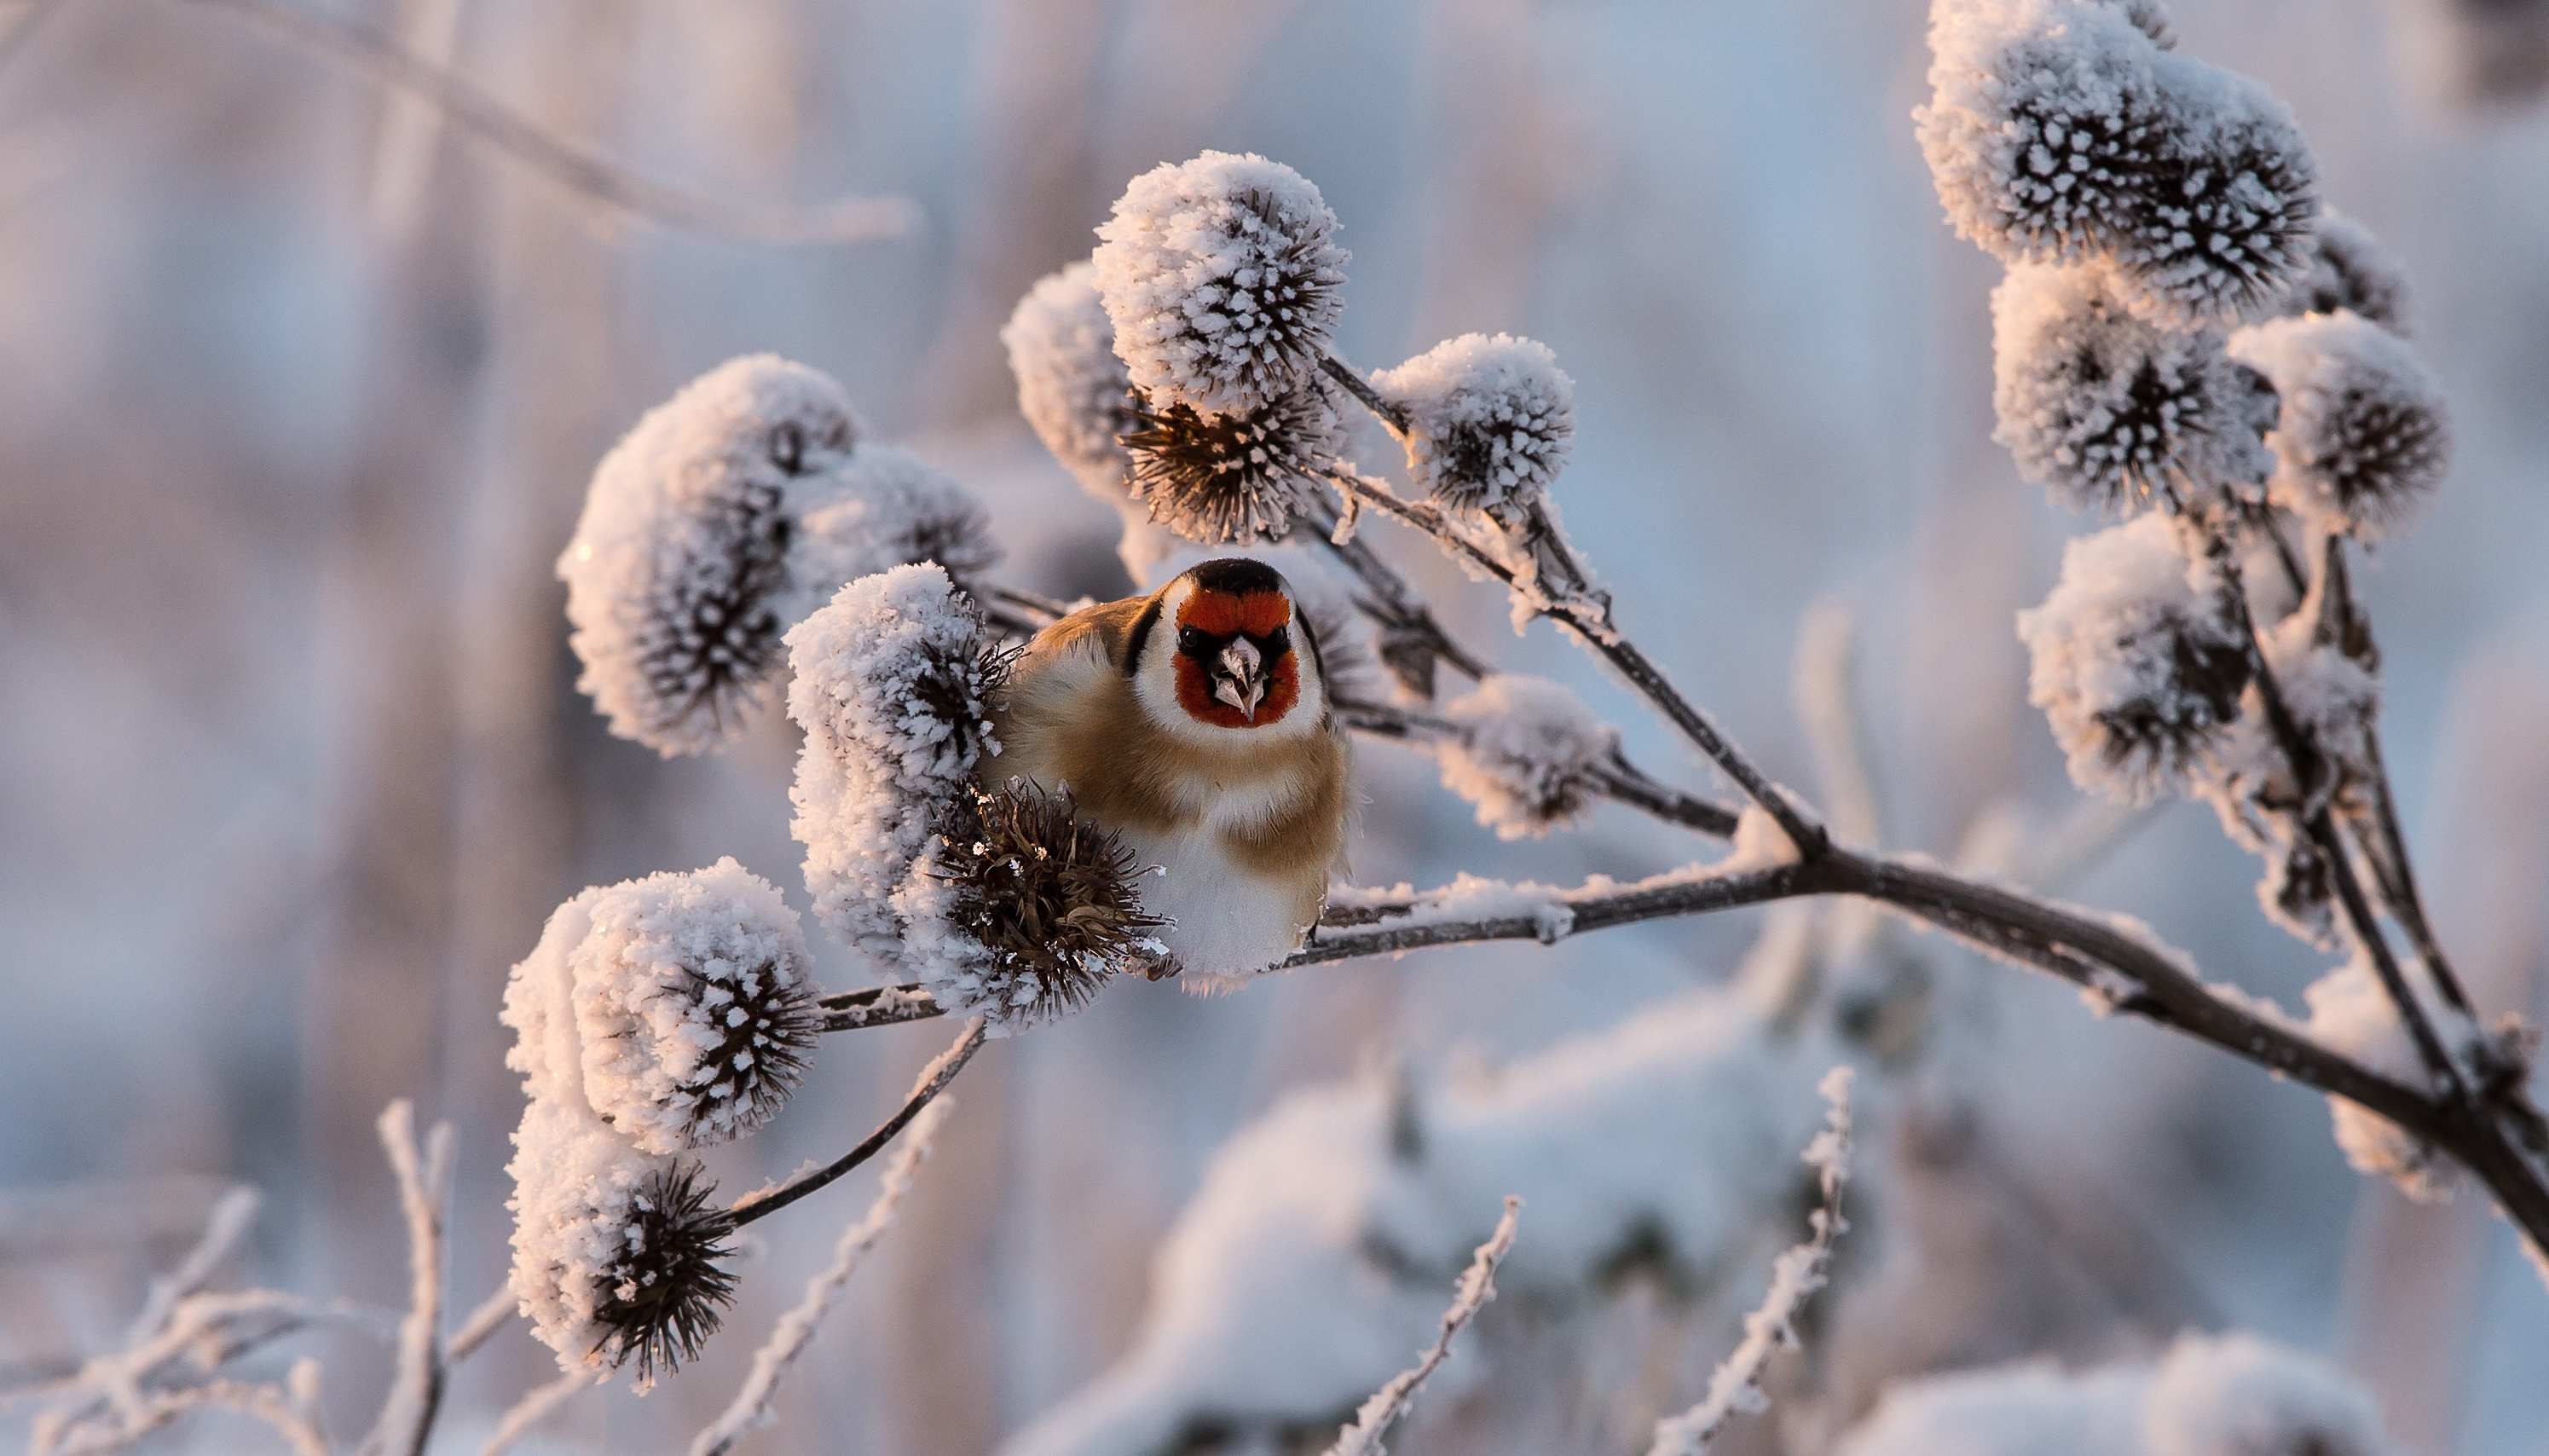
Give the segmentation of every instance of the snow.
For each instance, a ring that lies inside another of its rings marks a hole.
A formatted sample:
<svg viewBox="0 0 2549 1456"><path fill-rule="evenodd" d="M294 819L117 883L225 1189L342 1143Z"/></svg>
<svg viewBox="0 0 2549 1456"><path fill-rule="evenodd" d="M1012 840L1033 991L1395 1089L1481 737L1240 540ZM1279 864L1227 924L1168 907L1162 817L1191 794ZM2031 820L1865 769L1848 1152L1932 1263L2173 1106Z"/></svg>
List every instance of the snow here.
<svg viewBox="0 0 2549 1456"><path fill-rule="evenodd" d="M999 334L1017 387L1018 410L1038 437L1089 494L1111 504L1124 500L1129 461L1117 438L1131 423L1128 399L1132 386L1128 369L1114 351L1114 329L1099 293L1093 264L1084 259L1041 279L1022 297Z"/></svg>
<svg viewBox="0 0 2549 1456"><path fill-rule="evenodd" d="M2229 340L2229 353L2272 379L2280 400L2280 416L2268 440L2278 462L2270 487L2273 500L2321 530L2372 542L2393 536L2418 516L2449 469L2451 444L2448 410L2441 386L2403 338L2353 312L2278 318L2242 329Z"/></svg>
<svg viewBox="0 0 2549 1456"><path fill-rule="evenodd" d="M1098 231L1101 242L1090 261L1132 384L1162 407L1181 403L1206 415L1241 413L1282 398L1323 353L1342 310L1343 267L1351 256L1333 240L1339 225L1317 188L1295 170L1261 156L1207 150L1187 162L1163 164L1133 179Z"/></svg>
<svg viewBox="0 0 2549 1456"><path fill-rule="evenodd" d="M806 735L792 795L797 812L791 828L807 852L803 867L818 919L847 944L893 964L899 962L904 928L891 903L946 807L971 778L982 755L998 751L989 731L980 660L986 641L982 620L940 567L909 564L853 582L787 636L793 675L787 707Z"/></svg>
<svg viewBox="0 0 2549 1456"><path fill-rule="evenodd" d="M2429 1086L2427 1073L2410 1032L2387 992L2368 954L2358 949L2351 959L2317 979L2304 992L2310 1015L2305 1031L2315 1041L2407 1087ZM2463 1179L2456 1162L2396 1124L2349 1101L2329 1097L2334 1138L2356 1171L2389 1179L2414 1200L2429 1202L2449 1198ZM2402 966L2411 985L2425 991L2423 1003L2447 1046L2466 1045L2466 1023L2435 1001L2419 967Z"/></svg>
<svg viewBox="0 0 2549 1456"><path fill-rule="evenodd" d="M798 915L771 885L727 857L707 870L662 873L589 893L581 900L589 929L568 954L584 1091L596 1114L649 1152L666 1153L749 1135L775 1114L797 1082L793 1062L806 1036L785 1024L806 1014L809 956ZM751 1028L750 1045L725 1052L740 1028Z"/></svg>
<svg viewBox="0 0 2549 1456"><path fill-rule="evenodd" d="M2031 1456L2054 1450L2077 1456L2243 1456L2307 1452L2319 1456L2391 1456L2395 1451L2368 1397L2324 1362L2242 1331L2219 1334L2182 1333L2155 1363L2118 1363L2069 1374L2042 1360L1999 1369L1928 1377L1894 1384L1868 1417L1841 1439L1836 1456Z"/></svg>
<svg viewBox="0 0 2549 1456"><path fill-rule="evenodd" d="M2225 353L2223 335L2210 326L2172 329L2133 315L2115 271L2102 265L2020 264L1993 293L1996 440L2011 450L2023 476L2076 509L2126 514L2174 496L2188 503L2224 486L2264 480L2275 463L2259 437L2272 418L2272 403Z"/></svg>
<svg viewBox="0 0 2549 1456"><path fill-rule="evenodd" d="M790 556L790 592L781 601L782 620L791 626L829 601L844 584L902 565L930 562L943 566L958 587L973 592L1000 558L985 508L963 485L905 448L867 442L830 474L802 483L796 497L803 502Z"/></svg>
<svg viewBox="0 0 2549 1456"><path fill-rule="evenodd" d="M2018 635L2030 651L2029 701L2044 711L2075 783L2121 800L2142 802L2180 782L2200 766L2236 717L2248 675L2244 652L2213 600L2209 571L2185 556L2176 522L2154 513L2068 543L2059 582L2041 605L2018 613Z"/></svg>
<svg viewBox="0 0 2549 1456"><path fill-rule="evenodd" d="M1553 830L1580 825L1598 786L1597 773L1618 753L1619 730L1603 722L1564 684L1526 675L1495 674L1441 707L1442 717L1463 729L1465 737L1433 745L1445 787L1475 806L1477 821L1505 840L1545 837Z"/></svg>
<svg viewBox="0 0 2549 1456"><path fill-rule="evenodd" d="M2356 314L2406 339L2413 332L2414 313L2409 283L2403 267L2384 249L2370 229L2349 215L2325 207L2316 220L2308 269L2295 282L2282 304L2283 315L2333 314L2341 310Z"/></svg>
<svg viewBox="0 0 2549 1456"><path fill-rule="evenodd" d="M1374 389L1406 411L1410 428L1405 442L1410 480L1445 506L1490 510L1530 501L1544 495L1565 465L1575 427L1573 384L1545 343L1506 334L1464 333L1372 377Z"/></svg>
<svg viewBox="0 0 2549 1456"><path fill-rule="evenodd" d="M1498 1272L1514 1294L1572 1293L1633 1238L1659 1232L1677 1260L1710 1261L1791 1208L1797 1153L1822 1120L1814 1085L1832 1060L1812 1040L1774 1036L1765 1000L1739 989L1704 988L1651 1007L1608 1031L1571 1040L1491 1073L1413 1079L1394 1092L1381 1078L1294 1090L1222 1146L1155 1258L1150 1297L1129 1352L1095 1383L1005 1443L1002 1456L1067 1456L1158 1448L1198 1412L1236 1421L1310 1418L1357 1404L1425 1342L1440 1317L1439 1287L1485 1232L1484 1214L1511 1192L1531 1207L1531 1230Z"/></svg>

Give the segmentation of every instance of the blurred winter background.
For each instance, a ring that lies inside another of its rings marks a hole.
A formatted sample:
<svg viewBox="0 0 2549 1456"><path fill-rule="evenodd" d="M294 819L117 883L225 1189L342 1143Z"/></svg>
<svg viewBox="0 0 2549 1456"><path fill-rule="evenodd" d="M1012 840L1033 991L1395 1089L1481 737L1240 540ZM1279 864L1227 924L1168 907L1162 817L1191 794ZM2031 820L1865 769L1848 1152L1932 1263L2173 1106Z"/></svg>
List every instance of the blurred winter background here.
<svg viewBox="0 0 2549 1456"><path fill-rule="evenodd" d="M1922 0L346 0L562 136L709 197L755 204L897 192L926 215L916 235L854 247L782 249L700 241L584 200L215 3L20 0L0 24L42 11L0 78L0 1389L59 1373L112 1339L232 1180L269 1194L241 1278L395 1305L406 1275L374 1116L399 1095L462 1132L451 1278L464 1308L504 1277L507 1136L520 1107L495 1006L550 907L583 885L733 856L796 894L784 719L726 758L669 763L608 735L573 685L553 562L599 455L651 404L729 355L772 349L837 374L869 416L992 501L1013 584L1065 595L1121 593L1112 512L1078 492L1018 421L996 329L1029 283L1078 255L1127 177L1208 146L1268 153L1321 185L1355 252L1342 351L1375 368L1473 328L1546 339L1577 381L1582 426L1559 500L1630 627L1782 779L1822 786L1790 690L1803 617L1824 597L1849 612L1885 843L1992 861L2070 898L2133 912L2221 977L2291 1005L2321 964L2254 913L2251 867L2199 807L2169 807L2066 870L2053 828L2078 802L2026 689L2011 613L2042 596L2068 530L1990 442L1989 258L1947 234L1910 130L1925 68ZM2318 1098L1919 936L1867 941L1842 917L1743 917L1312 970L1216 1002L1142 984L977 1061L908 1213L749 1450L966 1456L991 1450L1104 1372L1135 1337L1160 1244L1223 1143L1304 1085L1375 1106L1458 1096L1497 1061L1564 1082L1564 1059L1662 1064L1771 923L1755 972L1808 938L1878 984L1926 988L1912 1035L1868 1040L1893 1069L1858 1246L1813 1336L1829 1435L1895 1378L2045 1354L2070 1364L2154 1356L2179 1329L2250 1328L2354 1370L2416 1452L2549 1452L2549 1297L2479 1206L2416 1210L2343 1166ZM2333 200L2388 242L2417 286L2417 344L2452 392L2459 464L2423 530L2381 553L2363 584L2387 648L2389 753L2446 932L2489 1008L2538 1011L2549 847L2549 108L2454 103L2439 0L2189 0L2175 16L2185 48L2262 78L2298 110ZM1409 1451L1615 1451L1695 1391L1800 1222L1788 1158L1818 1112L1803 1063L1760 1142L1756 1231L1716 1210L1726 1240L1489 1311L1466 1368L1404 1432ZM1358 877L1434 883L1460 868L1560 881L1668 867L1692 848L1620 808L1545 844L1499 844L1417 759L1367 744ZM586 1396L538 1437L556 1451L672 1451L728 1396L751 1346L865 1200L866 1177L770 1223L727 1333L697 1368L647 1397ZM855 1141L946 1039L933 1025L832 1038L789 1113L713 1165L739 1188ZM1628 1160L1696 1198L1736 1198L1705 1143L1745 1116L1642 1105L1634 1086L1531 1157ZM1503 665L1576 682L1647 763L1709 778L1546 629L1515 640L1498 601L1390 533L1377 536ZM1229 1332L1228 1390L1290 1390L1334 1334L1304 1299ZM463 1450L550 1361L518 1327L459 1373L445 1435ZM1317 1185L1355 1160L1299 1103L1253 1143L1264 1176ZM330 1346L330 1414L359 1431L387 1352ZM1770 1083L1666 1066L1652 1091L1741 1100ZM1194 1449L1277 1439L1233 1410L1180 1427ZM216 1417L171 1444L263 1448L265 1430ZM1408 1284L1421 1334L1465 1244ZM1520 1245L1585 1236L1558 1198ZM1647 1012L1624 1044L1530 1059ZM1495 1217L1493 1177L1458 1215L1471 1242Z"/></svg>

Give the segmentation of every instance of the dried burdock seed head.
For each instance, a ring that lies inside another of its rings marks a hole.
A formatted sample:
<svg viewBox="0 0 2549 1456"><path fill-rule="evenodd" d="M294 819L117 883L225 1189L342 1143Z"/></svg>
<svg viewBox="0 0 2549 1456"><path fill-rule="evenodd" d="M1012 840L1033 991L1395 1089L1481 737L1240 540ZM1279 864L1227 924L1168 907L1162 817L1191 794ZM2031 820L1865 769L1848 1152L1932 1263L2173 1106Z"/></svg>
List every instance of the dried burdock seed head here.
<svg viewBox="0 0 2549 1456"><path fill-rule="evenodd" d="M2324 530L2368 541L2381 539L2409 524L2439 485L2449 466L2451 439L2447 409L2441 388L2403 338L2352 313L2281 318L2240 330L2229 343L2233 354L2271 378L2282 405L2269 441L2278 464L2270 486L2273 500Z"/></svg>
<svg viewBox="0 0 2549 1456"><path fill-rule="evenodd" d="M658 874L583 896L587 932L569 953L583 1090L597 1115L646 1150L660 1154L747 1136L772 1117L800 1082L818 1026L807 981L809 957L797 914L771 885L727 858L706 870Z"/></svg>
<svg viewBox="0 0 2549 1456"><path fill-rule="evenodd" d="M1342 311L1343 268L1350 255L1334 241L1339 223L1314 186L1290 168L1256 155L1206 151L1188 162L1164 164L1134 179L1097 232L1102 240L1090 262L1130 382L1163 409L1180 404L1205 414L1238 414L1275 403L1316 367Z"/></svg>
<svg viewBox="0 0 2549 1456"><path fill-rule="evenodd" d="M902 903L935 912L916 916L915 939L939 953L931 987L955 1009L989 1015L1005 1030L1031 1025L1080 1010L1113 975L1154 962L1161 949L1152 933L1166 923L1143 908L1138 885L1144 869L1114 833L1079 818L1069 797L1018 780L996 790L968 792L954 804L929 873L935 884L914 886Z"/></svg>
<svg viewBox="0 0 2549 1456"><path fill-rule="evenodd" d="M2412 332L2412 301L2405 271L2381 246L2369 229L2348 216L2326 208L2316 220L2308 267L2285 296L2278 312L2284 316L2352 312L2404 338Z"/></svg>
<svg viewBox="0 0 2549 1456"><path fill-rule="evenodd" d="M1599 785L1599 771L1617 751L1619 731L1601 721L1564 684L1520 675L1493 675L1443 707L1444 717L1467 730L1466 742L1446 743L1436 750L1445 786L1475 805L1477 821L1507 840L1542 837L1580 821Z"/></svg>
<svg viewBox="0 0 2549 1456"><path fill-rule="evenodd" d="M1294 516L1315 500L1312 477L1335 469L1341 452L1335 411L1324 381L1308 375L1285 394L1230 414L1201 413L1182 403L1164 404L1137 394L1134 410L1136 427L1121 437L1133 460L1133 497L1150 509L1152 519L1188 539L1210 545L1283 535Z"/></svg>
<svg viewBox="0 0 2549 1456"><path fill-rule="evenodd" d="M733 1252L724 1241L733 1229L727 1215L711 1203L713 1189L698 1164L677 1163L650 1174L630 1194L615 1230L616 1248L595 1277L594 1320L601 1333L592 1353L613 1367L631 1367L641 1388L697 1356L718 1327L738 1282L720 1263Z"/></svg>
<svg viewBox="0 0 2549 1456"><path fill-rule="evenodd" d="M1525 505L1543 496L1565 464L1574 430L1573 385L1546 346L1528 338L1472 333L1454 338L1373 378L1374 388L1405 410L1410 425L1406 445L1411 480L1449 509L1489 510Z"/></svg>
<svg viewBox="0 0 2549 1456"><path fill-rule="evenodd" d="M2181 782L2218 745L2238 716L2250 676L2245 650L2220 612L2217 591L2196 585L2174 521L2153 515L2071 542L2065 552L2061 580L2042 605L2019 614L2019 634L2031 653L2030 701L2046 712L2076 783L2120 799L2138 802Z"/></svg>
<svg viewBox="0 0 2549 1456"><path fill-rule="evenodd" d="M794 792L794 833L806 846L805 874L818 917L845 942L895 964L904 957L903 925L890 898L984 761L998 751L991 720L1007 660L991 640L973 601L935 565L904 566L854 582L788 635L793 674L788 710L806 733Z"/></svg>
<svg viewBox="0 0 2549 1456"><path fill-rule="evenodd" d="M901 447L868 443L819 482L806 483L798 545L791 559L796 589L787 606L790 626L830 600L844 584L904 565L935 562L959 588L973 593L1002 554L991 534L989 514L978 499L951 477Z"/></svg>
<svg viewBox="0 0 2549 1456"><path fill-rule="evenodd" d="M1126 496L1130 462L1118 438L1133 426L1130 372L1114 350L1114 329L1098 292L1093 265L1084 260L1042 279L1019 302L1000 333L1017 387L1020 412L1049 450L1088 492L1112 502Z"/></svg>
<svg viewBox="0 0 2549 1456"><path fill-rule="evenodd" d="M2274 468L2259 431L2271 418L2271 395L2227 356L2219 330L2164 328L2133 315L2118 293L2114 273L2102 267L2015 266L1994 293L1996 439L2010 449L2023 475L2074 507L2123 514L2148 507L2192 504L2226 488L2252 489Z"/></svg>

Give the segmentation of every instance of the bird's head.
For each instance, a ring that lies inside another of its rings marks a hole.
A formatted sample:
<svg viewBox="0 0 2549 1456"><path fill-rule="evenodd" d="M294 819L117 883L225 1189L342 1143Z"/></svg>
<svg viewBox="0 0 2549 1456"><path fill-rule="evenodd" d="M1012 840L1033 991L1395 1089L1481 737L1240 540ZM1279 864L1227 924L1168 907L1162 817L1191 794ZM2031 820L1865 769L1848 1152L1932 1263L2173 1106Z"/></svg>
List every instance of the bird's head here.
<svg viewBox="0 0 2549 1456"><path fill-rule="evenodd" d="M1135 626L1127 664L1138 695L1154 716L1183 737L1228 743L1237 735L1290 736L1318 730L1327 708L1316 645L1281 575L1254 559L1226 558L1201 563L1171 582L1155 597Z"/></svg>

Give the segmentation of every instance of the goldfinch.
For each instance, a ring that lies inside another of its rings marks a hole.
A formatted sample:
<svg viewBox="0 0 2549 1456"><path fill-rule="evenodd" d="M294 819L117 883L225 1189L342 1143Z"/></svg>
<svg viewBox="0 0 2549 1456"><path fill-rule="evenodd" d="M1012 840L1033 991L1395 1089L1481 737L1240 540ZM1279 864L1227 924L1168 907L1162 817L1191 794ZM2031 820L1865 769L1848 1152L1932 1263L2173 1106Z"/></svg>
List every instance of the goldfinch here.
<svg viewBox="0 0 2549 1456"><path fill-rule="evenodd" d="M1350 747L1332 716L1317 644L1281 574L1259 561L1229 558L1200 563L1153 593L1085 608L1039 631L1016 664L993 729L1002 749L991 772L1070 791L1083 817L1116 832L1156 876L1141 880L1145 908L1172 921L1160 935L1170 954L1161 970L1199 992L1230 987L1289 956L1321 914L1331 871L1340 866L1348 819Z"/></svg>

